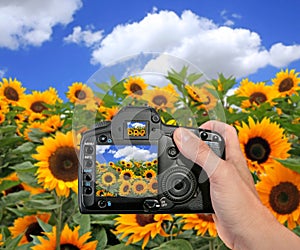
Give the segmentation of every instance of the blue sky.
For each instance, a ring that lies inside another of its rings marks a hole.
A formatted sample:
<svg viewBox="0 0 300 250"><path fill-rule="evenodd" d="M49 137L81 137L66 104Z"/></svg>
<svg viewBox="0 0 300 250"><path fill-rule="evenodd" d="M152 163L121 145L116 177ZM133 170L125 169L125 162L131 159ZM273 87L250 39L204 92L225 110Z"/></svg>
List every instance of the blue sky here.
<svg viewBox="0 0 300 250"><path fill-rule="evenodd" d="M300 23L297 19L299 14L300 4L299 0L278 0L270 1L246 0L242 1L236 0L171 0L123 1L112 0L108 1L78 0L28 0L24 1L12 0L0 0L0 77L13 77L21 81L28 90L44 90L51 86L57 88L61 98L74 81L86 82L94 72L114 60L143 51L166 52L192 62L212 78L220 72L228 76L233 75L238 78L247 77L254 81L261 81L273 78L280 69L293 68L300 72Z"/></svg>
<svg viewBox="0 0 300 250"><path fill-rule="evenodd" d="M111 145L97 145L97 160L100 164L104 163L108 163L107 164L111 161L115 163L121 160L130 161L151 161L155 159L157 159L157 146L153 145L117 145L119 146Z"/></svg>

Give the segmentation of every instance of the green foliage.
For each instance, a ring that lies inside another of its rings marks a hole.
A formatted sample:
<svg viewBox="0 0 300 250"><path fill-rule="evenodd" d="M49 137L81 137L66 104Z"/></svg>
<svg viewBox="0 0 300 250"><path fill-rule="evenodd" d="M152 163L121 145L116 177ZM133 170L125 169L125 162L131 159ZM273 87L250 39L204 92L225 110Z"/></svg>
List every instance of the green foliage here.
<svg viewBox="0 0 300 250"><path fill-rule="evenodd" d="M8 111L4 114L5 118L0 125L0 219L1 223L0 230L4 249L11 249L24 250L41 243L35 235L32 242L19 246L22 235L13 238L9 228L14 225L14 221L25 216L46 213L50 214L50 219L46 222L37 218L38 224L44 232L52 232L54 225L60 235L65 223L73 230L76 226L80 226L79 237L90 232L92 237L87 241L97 240L97 250L107 249L130 250L141 249L143 240L134 244L126 245L129 235L121 239L120 234L115 235L116 219L119 215L94 214L88 215L79 214L77 195L73 190L68 197L61 197L53 190L44 190L42 183L38 183L37 179L38 161L34 159L32 155L37 154L37 147L44 145L44 138L54 138L56 132L66 133L72 131L79 134L86 129L93 127L95 122L106 119L109 109L130 104L135 105L149 105L150 101L136 98L125 94L124 79L117 79L111 75L110 82L95 83L94 93L95 97L100 98L100 103L94 99L87 103L74 103L70 101L63 102L58 99L51 104L43 103L45 109L41 112L42 118L37 121L41 126L31 127L30 113L26 108L7 103ZM217 79L205 80L202 74L191 72L188 67L183 67L180 71L170 70L167 74L166 78L170 83L176 94L169 89L169 95L166 100L172 95L176 95L177 99L169 106L155 107L165 124L196 127L211 119L217 119L237 127L248 123L248 116L259 122L267 116L271 122L279 124L291 146L289 159L275 159L282 164L300 175L300 91L296 94L283 96L258 105L243 106L244 100L249 100L250 96L242 96L231 91L239 85L237 81L233 76L227 77L220 73ZM223 250L228 249L219 237L209 237L208 231L204 236L198 236L196 230L183 230L184 225L178 216L172 215L174 222L163 222L163 228L170 237L164 237L159 234L149 240L146 249L218 249ZM53 132L43 131L43 125L47 119L57 115L61 120L61 125ZM257 173L252 173L255 183L259 183L260 179ZM149 89L154 91L158 88L149 82ZM188 91L188 86L194 88L194 95ZM293 230L299 235L299 225ZM16 174L14 178L10 179L12 174ZM16 116L24 117L18 120ZM208 107L213 103L213 108Z"/></svg>

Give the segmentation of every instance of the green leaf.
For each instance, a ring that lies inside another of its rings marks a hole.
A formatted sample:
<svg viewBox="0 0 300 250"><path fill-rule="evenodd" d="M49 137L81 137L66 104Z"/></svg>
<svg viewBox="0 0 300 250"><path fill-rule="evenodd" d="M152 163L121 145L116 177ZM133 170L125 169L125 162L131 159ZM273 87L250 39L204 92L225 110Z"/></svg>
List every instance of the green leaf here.
<svg viewBox="0 0 300 250"><path fill-rule="evenodd" d="M279 162L286 167L298 173L300 173L300 159L298 158L289 158L284 160L280 159L275 159Z"/></svg>
<svg viewBox="0 0 300 250"><path fill-rule="evenodd" d="M100 230L96 229L97 230L93 230L93 235L96 240L98 240L97 249L97 250L101 250L105 248L107 244L108 239L107 238L106 230L105 229L101 227Z"/></svg>
<svg viewBox="0 0 300 250"><path fill-rule="evenodd" d="M79 220L79 223L80 227L79 234L82 235L85 233L89 232L91 230L90 221L90 215L86 214L85 214L81 215L81 216Z"/></svg>
<svg viewBox="0 0 300 250"><path fill-rule="evenodd" d="M4 191L20 184L21 183L20 181L4 180L3 180L0 185L0 192Z"/></svg>
<svg viewBox="0 0 300 250"><path fill-rule="evenodd" d="M35 147L35 145L31 142L26 142L24 143L16 148L17 149L12 150L13 153L17 154L21 154L31 152Z"/></svg>
<svg viewBox="0 0 300 250"><path fill-rule="evenodd" d="M48 224L41 220L37 217L37 219L38 223L45 233L46 232L51 232L52 230L52 226Z"/></svg>
<svg viewBox="0 0 300 250"><path fill-rule="evenodd" d="M6 196L2 197L1 202L2 204L2 201L4 205L6 205L17 204L15 203L26 199L29 198L30 194L28 191L18 191L20 192L11 193Z"/></svg>
<svg viewBox="0 0 300 250"><path fill-rule="evenodd" d="M153 250L183 250L181 249L188 250L193 250L193 248L189 241L181 239L175 239L177 240L168 241L162 244L158 247L153 248Z"/></svg>
<svg viewBox="0 0 300 250"><path fill-rule="evenodd" d="M13 136L15 137L6 137L2 139L0 139L0 143L1 147L3 147L12 145L14 146L11 146L12 148L15 147L16 144L22 141L22 138L17 136Z"/></svg>
<svg viewBox="0 0 300 250"><path fill-rule="evenodd" d="M23 236L21 233L20 235L19 235L15 238L11 239L10 237L6 242L6 249L16 249L16 248L20 241Z"/></svg>
<svg viewBox="0 0 300 250"><path fill-rule="evenodd" d="M111 247L107 248L107 250L140 250L141 248L136 246L130 245L126 246L125 244L117 244L119 245L115 245Z"/></svg>
<svg viewBox="0 0 300 250"><path fill-rule="evenodd" d="M36 169L36 168L31 162L27 161L20 163L15 165L11 167L9 167L17 171L26 171L34 169Z"/></svg>

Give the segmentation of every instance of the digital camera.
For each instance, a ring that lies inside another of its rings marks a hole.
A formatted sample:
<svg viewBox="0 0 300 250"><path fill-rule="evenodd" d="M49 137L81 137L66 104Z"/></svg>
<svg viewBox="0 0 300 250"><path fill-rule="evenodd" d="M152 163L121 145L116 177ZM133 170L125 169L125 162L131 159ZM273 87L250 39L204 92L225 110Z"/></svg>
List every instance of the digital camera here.
<svg viewBox="0 0 300 250"><path fill-rule="evenodd" d="M173 132L178 127L164 124L155 109L148 107L142 107L126 106L119 111L111 121L104 121L96 124L94 129L83 133L80 145L80 162L78 183L79 187L79 205L81 213L102 213L106 214L119 213L213 213L212 203L211 205L209 179L205 171L198 165L184 157L178 150L173 139ZM194 128L188 128L208 144L211 149L221 158L225 159L225 146L224 139L216 132Z"/></svg>

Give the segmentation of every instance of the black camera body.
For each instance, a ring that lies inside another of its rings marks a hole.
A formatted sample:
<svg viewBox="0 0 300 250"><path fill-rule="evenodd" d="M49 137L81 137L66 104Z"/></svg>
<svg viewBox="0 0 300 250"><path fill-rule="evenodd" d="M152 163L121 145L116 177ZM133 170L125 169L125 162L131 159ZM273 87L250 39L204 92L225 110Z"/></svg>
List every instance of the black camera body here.
<svg viewBox="0 0 300 250"><path fill-rule="evenodd" d="M96 124L94 129L85 132L82 136L80 146L80 162L78 182L79 188L78 193L80 213L101 213L105 214L122 213L213 213L212 203L211 205L209 179L205 171L198 165L184 157L178 150L173 140L173 132L177 127L164 124L155 109L148 107L140 107L128 106L121 109L111 121L106 121ZM225 146L224 139L216 132L194 128L188 128L208 144L211 149L221 158L225 159Z"/></svg>

